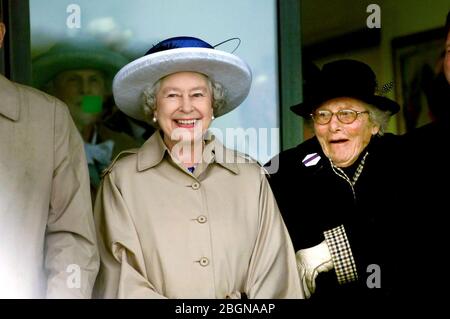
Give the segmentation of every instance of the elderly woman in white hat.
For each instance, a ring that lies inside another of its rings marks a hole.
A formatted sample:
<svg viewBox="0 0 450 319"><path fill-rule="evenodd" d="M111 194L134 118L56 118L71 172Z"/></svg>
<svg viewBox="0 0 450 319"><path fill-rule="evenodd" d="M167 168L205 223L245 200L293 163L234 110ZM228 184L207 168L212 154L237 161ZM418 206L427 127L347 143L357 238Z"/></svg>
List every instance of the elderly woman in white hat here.
<svg viewBox="0 0 450 319"><path fill-rule="evenodd" d="M247 64L235 55L217 50L200 39L188 37L175 37L161 42L148 51L146 55L130 63L120 70L113 81L113 92L118 107L131 117L153 123L158 129L140 149L130 151L128 155L112 164L105 174L95 207L95 215L102 262L96 285L96 296L106 298L266 298L302 298L303 294L300 286L293 247L269 186L257 163L245 163L236 152L227 149L213 138L205 138L207 130L213 118L231 111L245 99L251 86L251 72Z"/></svg>

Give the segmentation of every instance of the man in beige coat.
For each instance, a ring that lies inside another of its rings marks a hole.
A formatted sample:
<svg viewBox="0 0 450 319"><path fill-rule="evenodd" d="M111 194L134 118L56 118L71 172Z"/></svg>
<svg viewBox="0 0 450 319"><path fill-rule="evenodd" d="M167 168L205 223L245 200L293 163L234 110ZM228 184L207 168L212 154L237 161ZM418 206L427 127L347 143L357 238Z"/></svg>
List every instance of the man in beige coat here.
<svg viewBox="0 0 450 319"><path fill-rule="evenodd" d="M0 298L89 298L98 269L99 262L96 244L89 189L89 181L82 140L71 118L66 106L58 100L34 89L14 83L0 75ZM0 21L0 47L5 33L5 26Z"/></svg>

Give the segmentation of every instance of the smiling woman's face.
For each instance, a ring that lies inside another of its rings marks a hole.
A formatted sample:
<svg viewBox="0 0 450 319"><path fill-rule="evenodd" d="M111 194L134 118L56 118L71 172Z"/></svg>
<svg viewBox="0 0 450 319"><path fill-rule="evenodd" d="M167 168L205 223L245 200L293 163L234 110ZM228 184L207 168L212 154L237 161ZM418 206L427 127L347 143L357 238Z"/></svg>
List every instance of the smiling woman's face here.
<svg viewBox="0 0 450 319"><path fill-rule="evenodd" d="M341 123L337 118L336 114L332 116L331 121L327 124L321 125L314 122L314 130L325 155L332 160L335 165L339 167L347 167L353 164L367 145L368 145L372 136L378 133L379 127L370 121L369 113L360 113L353 123L347 124ZM368 110L363 102L352 98L342 97L329 100L318 107L315 111L327 110L334 113L340 110L353 110L359 112L364 112Z"/></svg>
<svg viewBox="0 0 450 319"><path fill-rule="evenodd" d="M164 78L161 82L159 90L156 96L156 107L155 116L161 129L164 133L164 140L169 149L181 139L193 141L201 138L210 125L213 112L212 105L213 100L212 93L207 77L199 73L193 72L178 72L170 75Z"/></svg>

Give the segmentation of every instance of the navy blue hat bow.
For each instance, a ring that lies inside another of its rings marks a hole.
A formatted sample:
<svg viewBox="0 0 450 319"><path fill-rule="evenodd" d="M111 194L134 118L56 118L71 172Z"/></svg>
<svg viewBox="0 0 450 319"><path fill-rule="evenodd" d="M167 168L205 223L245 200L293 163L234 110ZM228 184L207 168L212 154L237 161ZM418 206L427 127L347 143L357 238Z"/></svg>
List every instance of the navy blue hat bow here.
<svg viewBox="0 0 450 319"><path fill-rule="evenodd" d="M153 54L157 52L180 48L189 48L196 47L214 49L214 47L202 40L194 37L182 36L178 36L180 37L175 37L163 40L148 50L145 55Z"/></svg>

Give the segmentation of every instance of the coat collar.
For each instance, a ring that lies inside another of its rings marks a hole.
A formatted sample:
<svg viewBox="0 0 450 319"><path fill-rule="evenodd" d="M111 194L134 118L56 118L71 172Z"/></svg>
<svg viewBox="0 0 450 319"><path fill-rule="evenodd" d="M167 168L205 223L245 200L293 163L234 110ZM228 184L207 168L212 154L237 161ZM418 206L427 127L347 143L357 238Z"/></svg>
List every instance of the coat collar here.
<svg viewBox="0 0 450 319"><path fill-rule="evenodd" d="M235 174L239 174L237 154L223 146L212 134L205 139L206 144L205 145L202 158L206 165L214 162L229 170ZM163 159L166 154L169 155L169 151L161 136L161 131L157 130L142 146L138 152L137 167L138 171L143 171L159 164Z"/></svg>
<svg viewBox="0 0 450 319"><path fill-rule="evenodd" d="M160 163L163 159L165 154L168 150L162 139L162 138L158 129L141 147L138 152L137 167L138 171L142 171L155 166Z"/></svg>
<svg viewBox="0 0 450 319"><path fill-rule="evenodd" d="M21 101L17 87L10 81L6 78L0 74L0 90L2 97L0 100L0 114L16 122L19 118Z"/></svg>

